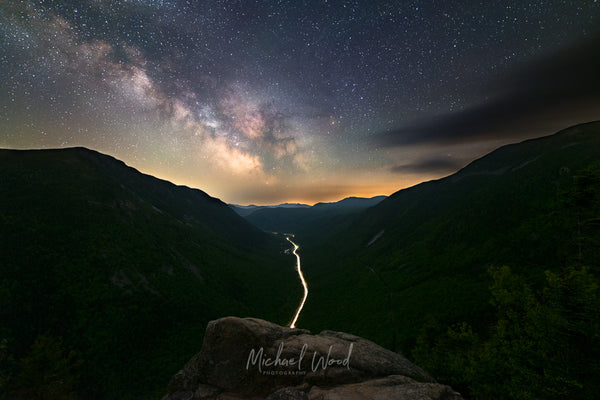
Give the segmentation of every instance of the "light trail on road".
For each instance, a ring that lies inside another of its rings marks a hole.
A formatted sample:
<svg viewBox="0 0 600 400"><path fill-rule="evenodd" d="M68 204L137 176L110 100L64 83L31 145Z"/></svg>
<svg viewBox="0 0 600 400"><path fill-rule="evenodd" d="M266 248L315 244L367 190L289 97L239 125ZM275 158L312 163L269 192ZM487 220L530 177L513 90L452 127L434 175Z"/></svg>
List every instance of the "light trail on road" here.
<svg viewBox="0 0 600 400"><path fill-rule="evenodd" d="M290 325L290 328L296 328L296 323L302 310L307 298L308 294L308 288L302 272L301 267L300 257L297 252L299 246L291 240L289 236L286 236L286 238L294 247L293 253L297 259L297 271L304 289L304 293L303 298Z"/></svg>

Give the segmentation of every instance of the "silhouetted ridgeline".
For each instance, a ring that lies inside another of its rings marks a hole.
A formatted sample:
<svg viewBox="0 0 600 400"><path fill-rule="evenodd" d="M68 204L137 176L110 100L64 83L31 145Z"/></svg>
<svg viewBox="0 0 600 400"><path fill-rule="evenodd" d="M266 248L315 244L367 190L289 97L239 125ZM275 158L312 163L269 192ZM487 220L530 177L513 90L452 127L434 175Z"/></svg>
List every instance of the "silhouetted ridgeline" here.
<svg viewBox="0 0 600 400"><path fill-rule="evenodd" d="M377 205L387 197L377 196L370 198L349 197L337 202L325 203L318 203L313 206L299 206L295 207L292 205L268 207L260 207L249 213L244 210L237 211L254 225L266 231L273 232L292 232L298 235L303 235L306 230L312 236L316 236L317 233L327 235L331 226L362 212L368 208Z"/></svg>

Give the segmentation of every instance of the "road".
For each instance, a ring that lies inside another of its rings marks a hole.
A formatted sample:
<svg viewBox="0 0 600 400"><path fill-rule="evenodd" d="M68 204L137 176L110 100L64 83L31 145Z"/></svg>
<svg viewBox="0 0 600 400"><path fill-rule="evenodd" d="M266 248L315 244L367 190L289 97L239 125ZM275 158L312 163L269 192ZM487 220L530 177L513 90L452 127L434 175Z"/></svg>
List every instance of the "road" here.
<svg viewBox="0 0 600 400"><path fill-rule="evenodd" d="M289 236L286 236L286 238L294 247L293 253L297 259L297 264L296 268L300 279L304 289L304 293L303 298L299 306L296 311L295 315L290 325L290 328L296 328L296 323L303 308L307 298L308 294L308 288L301 269L301 264L300 257L297 252L299 246L291 240Z"/></svg>

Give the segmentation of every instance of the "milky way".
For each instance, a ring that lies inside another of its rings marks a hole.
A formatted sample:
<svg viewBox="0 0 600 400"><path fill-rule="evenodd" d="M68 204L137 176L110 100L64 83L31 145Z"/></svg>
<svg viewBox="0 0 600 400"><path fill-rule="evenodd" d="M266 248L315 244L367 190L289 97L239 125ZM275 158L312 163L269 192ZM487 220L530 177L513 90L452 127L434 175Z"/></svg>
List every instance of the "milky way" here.
<svg viewBox="0 0 600 400"><path fill-rule="evenodd" d="M43 148L84 146L115 156L144 172L205 191L228 202L249 203L309 202L338 200L346 196L387 194L421 181L447 175L502 144L552 133L575 123L600 119L600 4L595 0L565 1L259 1L99 0L77 1L3 1L0 7L0 148Z"/></svg>

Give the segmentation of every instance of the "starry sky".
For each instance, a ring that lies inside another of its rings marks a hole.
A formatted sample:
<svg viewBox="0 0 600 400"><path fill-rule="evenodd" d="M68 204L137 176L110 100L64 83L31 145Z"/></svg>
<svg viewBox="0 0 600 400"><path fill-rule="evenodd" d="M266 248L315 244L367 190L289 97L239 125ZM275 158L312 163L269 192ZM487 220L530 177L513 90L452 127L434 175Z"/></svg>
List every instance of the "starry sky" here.
<svg viewBox="0 0 600 400"><path fill-rule="evenodd" d="M202 190L227 202L242 204L333 201L349 196L387 195L420 182L446 176L501 145L550 134L574 124L600 119L600 3L596 0L557 1L551 0L484 1L432 0L378 1L126 0L34 1L24 0L0 0L0 147L21 149L84 146L114 156L145 173Z"/></svg>

